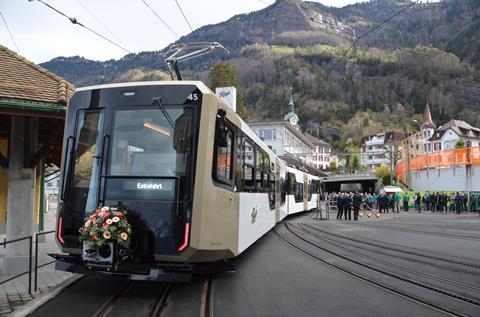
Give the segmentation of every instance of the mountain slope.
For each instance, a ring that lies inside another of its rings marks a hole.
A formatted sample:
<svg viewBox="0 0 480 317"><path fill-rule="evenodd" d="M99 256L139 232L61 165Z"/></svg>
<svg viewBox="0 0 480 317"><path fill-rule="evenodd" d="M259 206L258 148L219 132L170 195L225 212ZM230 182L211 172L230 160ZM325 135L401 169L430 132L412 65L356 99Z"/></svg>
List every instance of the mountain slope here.
<svg viewBox="0 0 480 317"><path fill-rule="evenodd" d="M208 84L208 69L219 60L226 60L237 68L248 114L253 119L281 119L286 109L289 87L293 86L302 127L313 129L317 126L342 128L343 144L350 139L355 143L365 133L376 133L383 129L401 129L411 127L412 117L422 112L428 100L431 106L434 118L439 124L452 118L463 119L473 125L480 126L480 37L479 0L451 0L414 6L365 38L341 60L340 59L355 37L412 3L410 0L379 0L338 8L328 8L317 3L294 0L278 0L272 5L260 11L235 16L223 23L205 26L182 38L177 42L217 41L225 45L232 54L217 53L182 65L186 78L201 79ZM92 61L79 57L59 57L41 65L79 86L108 82L136 80L161 80L166 78L166 67L160 51L126 55L123 59L103 62Z"/></svg>

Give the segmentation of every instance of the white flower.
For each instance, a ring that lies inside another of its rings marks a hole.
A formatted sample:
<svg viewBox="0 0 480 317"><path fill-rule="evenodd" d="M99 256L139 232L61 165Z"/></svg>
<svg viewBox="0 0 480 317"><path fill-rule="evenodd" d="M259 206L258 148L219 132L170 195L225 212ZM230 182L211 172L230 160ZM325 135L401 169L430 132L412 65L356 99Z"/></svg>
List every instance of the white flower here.
<svg viewBox="0 0 480 317"><path fill-rule="evenodd" d="M113 220L112 222L112 219L107 219L106 222L108 225L112 224Z"/></svg>
<svg viewBox="0 0 480 317"><path fill-rule="evenodd" d="M116 216L112 218L112 221L116 223L119 222L120 218Z"/></svg>
<svg viewBox="0 0 480 317"><path fill-rule="evenodd" d="M107 206L105 206L101 208L101 211L104 212L108 212L109 211L109 207Z"/></svg>
<svg viewBox="0 0 480 317"><path fill-rule="evenodd" d="M86 227L90 226L91 222L90 220L87 220L84 225Z"/></svg>

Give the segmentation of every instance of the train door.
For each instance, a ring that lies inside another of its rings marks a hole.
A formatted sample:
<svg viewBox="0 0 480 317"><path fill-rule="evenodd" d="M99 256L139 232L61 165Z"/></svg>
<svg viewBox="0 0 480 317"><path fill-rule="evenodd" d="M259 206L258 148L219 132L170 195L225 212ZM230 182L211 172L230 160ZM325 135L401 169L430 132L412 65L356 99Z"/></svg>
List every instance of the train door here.
<svg viewBox="0 0 480 317"><path fill-rule="evenodd" d="M280 207L282 203L281 187L282 181L281 179L280 166L278 159L275 163L275 223L278 223L280 220Z"/></svg>
<svg viewBox="0 0 480 317"><path fill-rule="evenodd" d="M309 188L308 183L308 175L304 173L303 176L303 203L304 207L303 210L307 210L309 209L308 206Z"/></svg>

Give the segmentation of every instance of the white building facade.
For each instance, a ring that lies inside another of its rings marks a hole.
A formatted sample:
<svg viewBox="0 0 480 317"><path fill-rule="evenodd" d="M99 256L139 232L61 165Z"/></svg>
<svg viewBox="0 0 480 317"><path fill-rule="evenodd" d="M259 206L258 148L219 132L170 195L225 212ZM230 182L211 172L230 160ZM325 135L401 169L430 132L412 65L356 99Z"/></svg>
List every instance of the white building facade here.
<svg viewBox="0 0 480 317"><path fill-rule="evenodd" d="M272 150L277 156L294 156L306 164L313 166L314 146L308 138L289 122L277 121L279 122L250 122L248 124L252 129Z"/></svg>
<svg viewBox="0 0 480 317"><path fill-rule="evenodd" d="M380 133L363 138L363 140L361 148L360 165L364 167L369 171L375 171L375 169L381 166L388 166L392 170L394 169L395 161L400 158L400 151L401 147L400 142L407 137L407 133L392 131L393 132Z"/></svg>
<svg viewBox="0 0 480 317"><path fill-rule="evenodd" d="M314 145L312 163L315 168L320 169L328 169L331 162L335 162L338 167L338 162L336 162L332 156L332 149L330 144L311 135L306 134L306 136L312 143Z"/></svg>
<svg viewBox="0 0 480 317"><path fill-rule="evenodd" d="M464 121L456 120L451 120L445 124L434 131L429 139L429 143L431 143L434 152L438 151L449 150L455 149L460 141L463 141L465 147L478 147L480 144L480 129L472 126Z"/></svg>

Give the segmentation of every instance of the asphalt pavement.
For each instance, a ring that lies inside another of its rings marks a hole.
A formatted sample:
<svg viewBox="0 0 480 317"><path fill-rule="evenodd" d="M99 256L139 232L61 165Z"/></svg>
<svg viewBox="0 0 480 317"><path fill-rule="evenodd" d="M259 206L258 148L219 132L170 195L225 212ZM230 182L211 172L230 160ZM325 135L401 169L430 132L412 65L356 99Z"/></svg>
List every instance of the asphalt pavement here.
<svg viewBox="0 0 480 317"><path fill-rule="evenodd" d="M427 213L410 213L392 214L377 221L316 221L307 213L286 220L258 241L235 260L236 272L213 275L210 279L201 277L189 284L174 284L167 288L161 283L153 284L137 283L121 292L119 299L108 311L108 316L146 312L163 297L160 316L197 316L206 312L219 316L430 316L456 315L480 316L480 218L477 213L463 215ZM125 281L106 277L91 276L78 282L36 311L33 316L60 316L68 311L68 316L93 316L114 296L126 286Z"/></svg>

